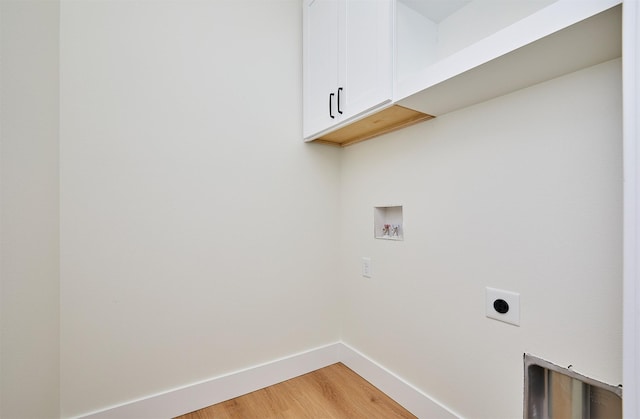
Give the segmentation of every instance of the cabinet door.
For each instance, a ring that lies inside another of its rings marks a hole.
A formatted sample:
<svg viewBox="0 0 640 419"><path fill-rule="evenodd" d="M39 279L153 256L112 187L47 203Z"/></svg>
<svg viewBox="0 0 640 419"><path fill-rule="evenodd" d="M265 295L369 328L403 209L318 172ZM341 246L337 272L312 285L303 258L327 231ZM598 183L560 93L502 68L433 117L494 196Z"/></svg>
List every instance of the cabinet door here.
<svg viewBox="0 0 640 419"><path fill-rule="evenodd" d="M339 0L305 0L304 19L304 76L303 84L304 94L304 137L307 138L329 127L337 122L338 51L339 30L338 25L338 16ZM334 118L330 116L330 105L332 114ZM332 98L332 104L328 103Z"/></svg>
<svg viewBox="0 0 640 419"><path fill-rule="evenodd" d="M347 0L339 11L340 15L339 21L344 23L343 39L340 45L338 66L340 69L338 85L344 88L340 96L341 102L340 107L344 112L341 118L349 118L392 100L393 75L392 71L393 15L393 7L392 0Z"/></svg>

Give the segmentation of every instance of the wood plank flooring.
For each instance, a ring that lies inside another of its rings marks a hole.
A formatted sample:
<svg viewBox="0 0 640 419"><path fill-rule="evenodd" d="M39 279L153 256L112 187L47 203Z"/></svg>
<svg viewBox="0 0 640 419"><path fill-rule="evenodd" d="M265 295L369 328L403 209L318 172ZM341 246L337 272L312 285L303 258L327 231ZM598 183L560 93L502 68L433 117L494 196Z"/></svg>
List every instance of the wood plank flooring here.
<svg viewBox="0 0 640 419"><path fill-rule="evenodd" d="M397 403L343 364L338 363L266 388L181 416L175 419L318 419L370 419L417 418Z"/></svg>

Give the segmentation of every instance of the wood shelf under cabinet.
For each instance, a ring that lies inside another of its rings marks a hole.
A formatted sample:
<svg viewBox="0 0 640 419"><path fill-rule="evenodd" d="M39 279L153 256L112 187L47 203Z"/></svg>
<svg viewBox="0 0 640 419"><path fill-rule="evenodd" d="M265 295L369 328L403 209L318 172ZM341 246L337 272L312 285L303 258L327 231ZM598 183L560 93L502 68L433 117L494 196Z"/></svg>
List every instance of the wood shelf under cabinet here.
<svg viewBox="0 0 640 419"><path fill-rule="evenodd" d="M344 147L359 142L424 121L434 118L434 116L398 105L394 105L378 112L315 139L314 142Z"/></svg>

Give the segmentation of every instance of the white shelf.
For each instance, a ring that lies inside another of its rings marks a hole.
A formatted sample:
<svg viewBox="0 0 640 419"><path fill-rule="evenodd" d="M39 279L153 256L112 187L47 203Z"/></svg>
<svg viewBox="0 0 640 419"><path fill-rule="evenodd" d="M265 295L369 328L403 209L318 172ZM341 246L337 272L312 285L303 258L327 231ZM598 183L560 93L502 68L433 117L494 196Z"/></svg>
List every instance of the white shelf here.
<svg viewBox="0 0 640 419"><path fill-rule="evenodd" d="M455 0L446 2L435 0L396 0L396 57L397 61L396 80L402 82L405 78L423 70L512 25L534 14L558 0L519 0L515 1L477 0Z"/></svg>
<svg viewBox="0 0 640 419"><path fill-rule="evenodd" d="M621 56L621 13L619 0L596 0L588 1L559 0L554 3L510 25L487 37L413 73L397 79L395 95L395 102L403 106L436 116L468 106Z"/></svg>

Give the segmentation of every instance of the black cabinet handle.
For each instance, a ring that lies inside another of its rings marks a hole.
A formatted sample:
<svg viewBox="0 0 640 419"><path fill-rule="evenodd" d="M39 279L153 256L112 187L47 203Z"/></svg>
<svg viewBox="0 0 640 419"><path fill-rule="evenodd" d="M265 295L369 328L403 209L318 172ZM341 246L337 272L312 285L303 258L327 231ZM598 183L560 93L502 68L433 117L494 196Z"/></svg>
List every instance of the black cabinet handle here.
<svg viewBox="0 0 640 419"><path fill-rule="evenodd" d="M342 114L341 107L340 109L341 99L340 94L343 89L344 88L340 87L338 88L337 99L337 110L339 114Z"/></svg>
<svg viewBox="0 0 640 419"><path fill-rule="evenodd" d="M335 118L332 112L332 104L333 96L335 95L334 93L330 93L329 96L329 116L333 119Z"/></svg>

